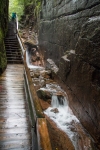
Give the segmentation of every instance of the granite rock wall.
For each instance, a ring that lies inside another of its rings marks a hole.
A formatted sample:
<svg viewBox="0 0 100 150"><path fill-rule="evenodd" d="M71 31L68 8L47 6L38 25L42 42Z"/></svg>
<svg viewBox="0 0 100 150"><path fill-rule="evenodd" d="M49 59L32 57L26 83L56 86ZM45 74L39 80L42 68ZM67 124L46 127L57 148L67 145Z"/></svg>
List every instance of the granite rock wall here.
<svg viewBox="0 0 100 150"><path fill-rule="evenodd" d="M57 74L62 82L69 88L69 102L72 109L75 114L80 120L83 125L89 133L98 147L100 148L100 90L100 0L47 0L43 0L42 5L41 17L40 21L39 30L39 45L46 64L46 59L51 58L55 62L59 69L58 74Z"/></svg>

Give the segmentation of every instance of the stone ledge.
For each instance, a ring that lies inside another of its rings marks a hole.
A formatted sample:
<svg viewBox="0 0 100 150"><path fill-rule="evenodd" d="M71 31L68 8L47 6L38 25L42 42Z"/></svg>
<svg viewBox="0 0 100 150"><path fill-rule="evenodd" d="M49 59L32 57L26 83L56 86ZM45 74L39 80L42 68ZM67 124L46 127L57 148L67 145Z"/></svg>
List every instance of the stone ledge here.
<svg viewBox="0 0 100 150"><path fill-rule="evenodd" d="M56 74L57 73L59 69L58 68L52 59L47 59L46 68L50 69Z"/></svg>

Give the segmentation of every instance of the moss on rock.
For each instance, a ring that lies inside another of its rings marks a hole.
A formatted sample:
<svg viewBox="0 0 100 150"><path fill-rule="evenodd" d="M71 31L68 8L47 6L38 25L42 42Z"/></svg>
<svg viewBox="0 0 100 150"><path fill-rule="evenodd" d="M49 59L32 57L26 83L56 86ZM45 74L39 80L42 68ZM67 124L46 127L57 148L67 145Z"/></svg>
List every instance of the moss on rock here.
<svg viewBox="0 0 100 150"><path fill-rule="evenodd" d="M8 8L9 4L8 6L9 2L8 0L5 0L1 2L0 9L0 74L3 72L6 67L7 63L6 54L4 40L6 34L8 22Z"/></svg>
<svg viewBox="0 0 100 150"><path fill-rule="evenodd" d="M0 75L6 67L7 62L6 57L5 47L4 42L4 34L1 28L0 29Z"/></svg>

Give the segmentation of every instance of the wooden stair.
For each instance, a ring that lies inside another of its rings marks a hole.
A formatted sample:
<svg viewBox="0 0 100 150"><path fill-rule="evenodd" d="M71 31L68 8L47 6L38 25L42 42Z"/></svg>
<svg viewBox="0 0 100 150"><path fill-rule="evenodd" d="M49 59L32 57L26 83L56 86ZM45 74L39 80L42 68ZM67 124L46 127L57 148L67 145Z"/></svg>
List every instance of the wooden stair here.
<svg viewBox="0 0 100 150"><path fill-rule="evenodd" d="M21 51L17 37L16 30L16 26L15 22L10 21L9 23L8 30L5 40L5 46L7 59L7 63L10 64L22 64L23 63L21 53Z"/></svg>

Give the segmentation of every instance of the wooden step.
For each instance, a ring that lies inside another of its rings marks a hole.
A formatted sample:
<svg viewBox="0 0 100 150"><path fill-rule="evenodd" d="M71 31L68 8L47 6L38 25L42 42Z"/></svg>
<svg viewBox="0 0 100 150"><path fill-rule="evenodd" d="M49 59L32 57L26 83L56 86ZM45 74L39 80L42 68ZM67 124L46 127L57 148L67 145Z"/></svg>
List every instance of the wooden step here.
<svg viewBox="0 0 100 150"><path fill-rule="evenodd" d="M19 46L18 42L5 42L5 45L8 45L6 46L11 45L11 46L15 45Z"/></svg>
<svg viewBox="0 0 100 150"><path fill-rule="evenodd" d="M12 45L8 44L10 45L5 45L6 48L19 48L19 46L15 45L17 46Z"/></svg>
<svg viewBox="0 0 100 150"><path fill-rule="evenodd" d="M6 51L6 54L9 55L21 55L21 52L19 51L15 52L17 51L11 51L13 52Z"/></svg>
<svg viewBox="0 0 100 150"><path fill-rule="evenodd" d="M13 57L14 56L21 57L21 53L17 54L16 53L12 54L13 53L9 53L5 55L7 55L7 57Z"/></svg>
<svg viewBox="0 0 100 150"><path fill-rule="evenodd" d="M2 90L0 90L0 150L31 150L32 148L32 132L31 134L32 127L29 116L29 112L26 106L27 106L27 103L26 98L22 98L22 99L19 97L25 97L24 89L23 89L24 85L23 72L23 65L13 64L9 65L8 63L7 68L0 78L0 87L2 84ZM7 99L5 102L5 97L7 97ZM20 91L19 93L17 92ZM1 97L2 94L2 99ZM12 87L16 87L14 88ZM22 88L23 90L21 90ZM16 88L17 87L17 90Z"/></svg>
<svg viewBox="0 0 100 150"><path fill-rule="evenodd" d="M7 63L10 64L23 64L23 61L21 60L7 60Z"/></svg>
<svg viewBox="0 0 100 150"><path fill-rule="evenodd" d="M10 57L7 56L7 60L22 60L21 55L19 58L18 56Z"/></svg>
<svg viewBox="0 0 100 150"><path fill-rule="evenodd" d="M18 42L5 42L5 45L19 45Z"/></svg>
<svg viewBox="0 0 100 150"><path fill-rule="evenodd" d="M20 51L20 49L18 48L6 48L6 51Z"/></svg>
<svg viewBox="0 0 100 150"><path fill-rule="evenodd" d="M7 39L6 38L5 43L10 42L18 42L17 39L11 40L13 39Z"/></svg>

